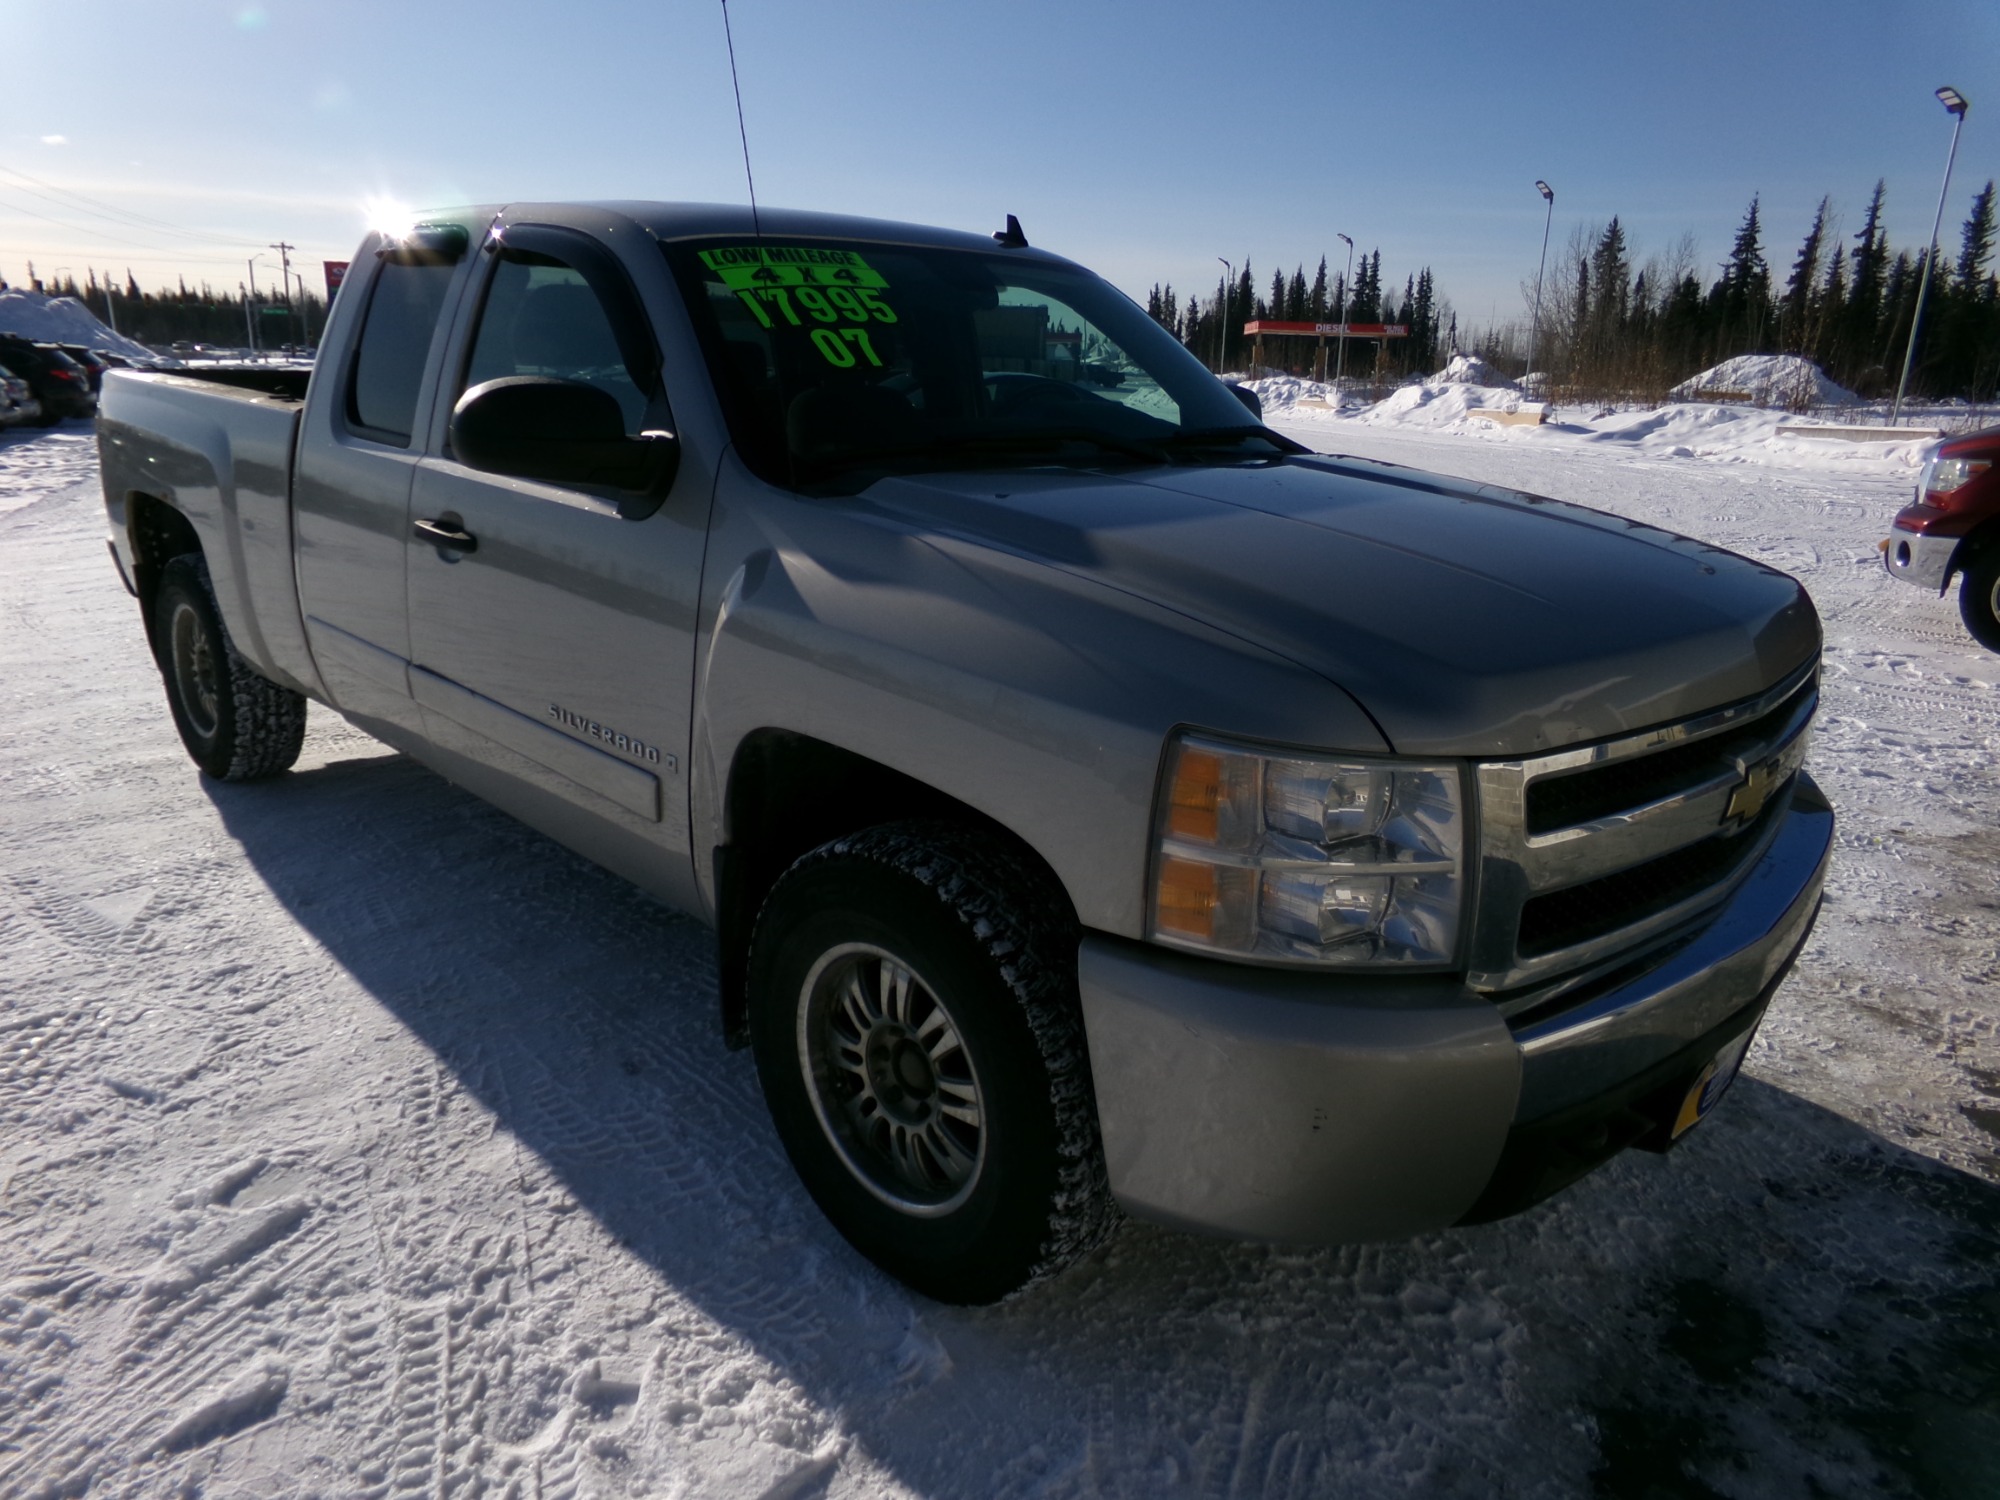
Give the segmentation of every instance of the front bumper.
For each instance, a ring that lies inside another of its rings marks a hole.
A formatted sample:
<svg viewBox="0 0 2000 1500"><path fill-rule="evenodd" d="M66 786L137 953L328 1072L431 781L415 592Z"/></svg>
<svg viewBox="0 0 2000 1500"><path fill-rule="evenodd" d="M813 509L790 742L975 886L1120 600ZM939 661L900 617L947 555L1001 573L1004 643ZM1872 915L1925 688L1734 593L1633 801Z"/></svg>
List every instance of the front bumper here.
<svg viewBox="0 0 2000 1500"><path fill-rule="evenodd" d="M1616 1129L1698 1072L1717 1047L1753 1024L1811 931L1834 833L1832 811L1802 772L1778 835L1763 857L1700 932L1583 995L1568 995L1559 1014L1506 1020L1490 999L1454 978L1331 977L1210 961L1092 933L1078 959L1082 1001L1111 1191L1136 1217L1236 1237L1307 1244L1398 1238L1524 1207L1639 1137ZM1609 1149L1591 1157L1600 1126Z"/></svg>
<svg viewBox="0 0 2000 1500"><path fill-rule="evenodd" d="M1898 529L1893 532L1883 545L1883 558L1886 571L1892 576L1941 595L1948 584L1955 555L1964 538L1902 531Z"/></svg>

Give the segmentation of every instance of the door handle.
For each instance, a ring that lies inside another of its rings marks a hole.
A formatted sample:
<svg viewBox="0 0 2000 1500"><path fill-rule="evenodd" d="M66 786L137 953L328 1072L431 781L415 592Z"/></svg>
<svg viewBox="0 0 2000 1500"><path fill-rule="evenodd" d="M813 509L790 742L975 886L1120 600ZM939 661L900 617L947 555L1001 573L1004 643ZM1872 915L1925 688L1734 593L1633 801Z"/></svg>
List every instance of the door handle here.
<svg viewBox="0 0 2000 1500"><path fill-rule="evenodd" d="M477 550L477 538L447 520L418 519L414 524L414 532L420 537L443 549L463 554L469 554Z"/></svg>

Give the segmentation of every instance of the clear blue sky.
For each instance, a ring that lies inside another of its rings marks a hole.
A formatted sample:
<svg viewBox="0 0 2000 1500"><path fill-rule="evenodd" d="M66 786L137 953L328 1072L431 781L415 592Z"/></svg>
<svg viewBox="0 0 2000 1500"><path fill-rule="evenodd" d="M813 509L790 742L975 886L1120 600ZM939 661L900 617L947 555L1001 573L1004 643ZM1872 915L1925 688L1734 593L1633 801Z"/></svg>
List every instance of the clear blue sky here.
<svg viewBox="0 0 2000 1500"><path fill-rule="evenodd" d="M2000 173L2000 5L1991 0L1687 0L1670 6L1565 3L1381 5L1014 0L730 0L753 159L761 201L989 230L1015 211L1032 241L1085 261L1139 297L1155 281L1212 289L1219 255L1252 258L1258 279L1340 249L1336 230L1383 254L1386 280L1429 264L1467 327L1516 315L1541 242L1540 176L1556 186L1555 247L1574 226L1622 216L1640 258L1691 231L1712 275L1753 192L1763 194L1767 253L1781 281L1821 194L1831 193L1851 236L1875 179L1887 179L1891 241L1914 249L1927 235L1951 129L1931 90L1948 82L1972 99L1942 233L1950 250L1977 186ZM376 195L420 205L533 198L650 197L742 201L745 189L718 1L270 0L0 0L0 277L131 268L143 285L206 279L233 290L252 251L284 238L310 263L348 255Z"/></svg>

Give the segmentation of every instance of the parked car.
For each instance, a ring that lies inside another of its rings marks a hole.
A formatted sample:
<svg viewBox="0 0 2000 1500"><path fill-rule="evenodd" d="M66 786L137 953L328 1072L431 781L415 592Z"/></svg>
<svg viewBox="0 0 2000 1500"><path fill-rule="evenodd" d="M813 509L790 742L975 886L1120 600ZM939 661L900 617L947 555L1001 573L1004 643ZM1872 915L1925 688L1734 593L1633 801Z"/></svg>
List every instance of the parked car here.
<svg viewBox="0 0 2000 1500"><path fill-rule="evenodd" d="M93 395L100 393L104 373L110 366L109 362L93 350L83 345L66 343L57 346L76 363L85 370L89 380Z"/></svg>
<svg viewBox="0 0 2000 1500"><path fill-rule="evenodd" d="M1954 577L1962 578L1959 600L1961 616L1969 633L1986 648L2000 652L2000 426L1940 441L1922 469L1913 501L1894 516L1891 535L1880 544L1890 575L1944 595Z"/></svg>
<svg viewBox="0 0 2000 1500"><path fill-rule="evenodd" d="M0 427L10 427L36 421L42 416L42 409L28 382L15 374L4 365L0 365Z"/></svg>
<svg viewBox="0 0 2000 1500"><path fill-rule="evenodd" d="M34 341L14 335L0 334L0 360L28 382L43 410L39 421L50 426L66 417L92 417L97 410L97 397L91 388L88 373L55 344Z"/></svg>
<svg viewBox="0 0 2000 1500"><path fill-rule="evenodd" d="M1716 1105L1816 918L1835 817L1803 767L1817 696L1821 627L1796 580L1720 549L1572 504L1301 448L1115 288L1010 230L988 237L824 214L628 203L469 209L360 246L316 365L111 373L98 438L113 557L141 606L175 723L194 763L223 780L279 774L300 755L308 697L717 929L720 1028L751 1051L779 1134L807 1190L858 1249L932 1297L984 1302L1077 1259L1125 1212L1186 1229L1295 1244L1392 1239L1518 1212L1629 1147L1665 1151ZM1078 333L1107 377L1079 378Z"/></svg>

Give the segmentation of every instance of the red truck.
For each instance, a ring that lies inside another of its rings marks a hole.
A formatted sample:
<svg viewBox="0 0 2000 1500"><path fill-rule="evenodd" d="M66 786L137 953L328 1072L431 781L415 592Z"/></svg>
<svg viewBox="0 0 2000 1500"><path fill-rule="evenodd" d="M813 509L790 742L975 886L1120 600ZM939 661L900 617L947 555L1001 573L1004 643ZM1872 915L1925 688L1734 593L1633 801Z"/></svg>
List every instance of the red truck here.
<svg viewBox="0 0 2000 1500"><path fill-rule="evenodd" d="M1954 576L1963 575L1959 606L1967 629L1984 647L2000 652L2000 426L1941 441L1924 467L1914 501L1896 514L1891 535L1881 544L1887 569L1892 576L1943 593Z"/></svg>

